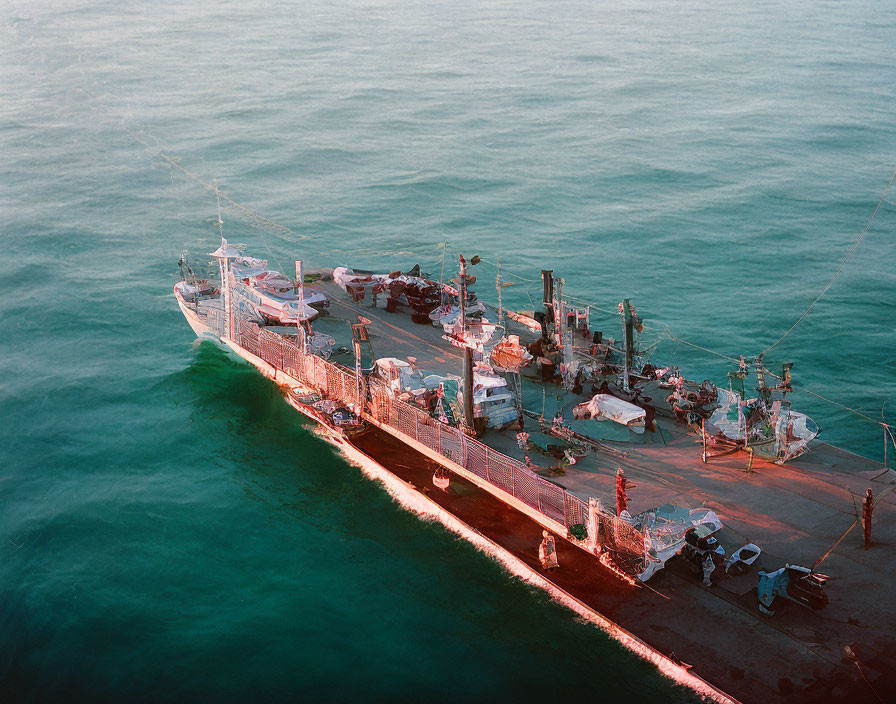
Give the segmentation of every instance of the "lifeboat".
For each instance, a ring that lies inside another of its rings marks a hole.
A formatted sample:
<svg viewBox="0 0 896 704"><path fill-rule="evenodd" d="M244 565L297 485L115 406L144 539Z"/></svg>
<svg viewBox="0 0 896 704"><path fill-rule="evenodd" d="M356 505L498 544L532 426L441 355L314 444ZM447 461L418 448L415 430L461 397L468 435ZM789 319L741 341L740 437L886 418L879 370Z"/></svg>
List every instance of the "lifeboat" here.
<svg viewBox="0 0 896 704"><path fill-rule="evenodd" d="M316 319L322 310L329 306L329 301L325 294L307 287L299 287L294 281L289 279L279 272L267 270L251 274L240 281L246 288L246 293L260 314L272 323L295 324Z"/></svg>

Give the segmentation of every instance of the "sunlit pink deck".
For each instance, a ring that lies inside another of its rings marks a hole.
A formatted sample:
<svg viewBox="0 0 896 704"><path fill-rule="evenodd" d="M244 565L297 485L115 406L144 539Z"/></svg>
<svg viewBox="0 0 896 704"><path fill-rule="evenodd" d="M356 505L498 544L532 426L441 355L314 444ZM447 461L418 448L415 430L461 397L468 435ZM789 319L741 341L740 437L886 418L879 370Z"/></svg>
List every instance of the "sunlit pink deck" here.
<svg viewBox="0 0 896 704"><path fill-rule="evenodd" d="M728 551L752 541L764 548L759 567L774 570L788 562L810 566L827 554L820 570L832 576L827 589L831 602L826 610L816 613L788 602L774 617L760 616L754 596L747 596L757 582L755 571L743 577L727 579L717 573L714 586L706 590L683 564L671 565L649 582L651 588L674 599L681 607L668 615L643 613L645 628L669 630L671 643L690 640L689 614L696 608L718 619L718 632L712 637L703 634L704 646L739 669L763 668L771 657L779 659L773 671L785 673L799 688L813 679L813 669L840 664L842 646L850 644L864 653L869 676L896 672L896 596L891 581L896 574L894 504L896 474L877 463L815 440L810 453L783 466L757 460L749 473L746 454L739 453L703 463L698 438L670 420L658 418L661 433L634 443L610 443L619 453L594 452L553 480L585 499L591 495L613 504L615 468L622 466L631 482L629 510L632 514L667 503L712 507L726 526L720 537ZM371 320L371 338L377 356L416 357L420 367L432 372L461 374L461 355L441 338L441 329L414 324L406 313L391 313L350 302L331 282L324 285L333 300L328 328L344 321L356 322L358 313ZM860 522L831 550L857 518L862 494L870 486L879 498L874 517L874 545L864 551ZM522 460L513 432L487 432L481 440L500 451ZM548 464L544 457L531 458L537 463ZM768 683L772 692L777 682Z"/></svg>

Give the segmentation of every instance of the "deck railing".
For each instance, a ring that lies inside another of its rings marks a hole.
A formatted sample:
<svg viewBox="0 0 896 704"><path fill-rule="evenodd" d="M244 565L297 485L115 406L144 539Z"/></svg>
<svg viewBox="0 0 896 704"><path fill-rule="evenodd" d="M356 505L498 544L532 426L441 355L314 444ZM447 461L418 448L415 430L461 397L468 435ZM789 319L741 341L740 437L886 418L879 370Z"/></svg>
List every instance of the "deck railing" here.
<svg viewBox="0 0 896 704"><path fill-rule="evenodd" d="M434 419L424 409L395 398L385 385L376 380L365 380L360 386L354 374L314 354L303 353L295 341L264 329L251 322L240 320L237 327L238 345L326 397L348 404L365 405L368 413L380 423L387 425L512 496L534 510L568 528L588 525L589 504L553 482L537 474L524 464L463 433L460 429ZM644 536L628 523L605 511L600 511L597 542L614 551L634 555L643 554Z"/></svg>

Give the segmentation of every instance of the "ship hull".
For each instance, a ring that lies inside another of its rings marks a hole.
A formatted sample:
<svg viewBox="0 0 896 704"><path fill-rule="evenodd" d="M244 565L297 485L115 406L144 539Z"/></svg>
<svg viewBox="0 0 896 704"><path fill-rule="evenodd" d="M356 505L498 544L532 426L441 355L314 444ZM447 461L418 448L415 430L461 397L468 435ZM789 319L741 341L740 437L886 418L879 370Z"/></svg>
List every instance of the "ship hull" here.
<svg viewBox="0 0 896 704"><path fill-rule="evenodd" d="M509 477L512 495L505 491L504 468L518 447L513 435L491 434L484 475L469 470L483 469L478 455L456 445L455 433L425 420L406 404L384 413L381 397L371 393L369 409L361 416L371 429L350 436L302 398L312 391L349 402L355 385L350 369L325 362L317 356L296 354L295 343L282 342L274 332L260 332L254 324L241 322L232 339L220 338L189 306L178 304L198 338L212 339L246 361L278 385L291 406L316 423L314 432L339 450L368 476L382 482L391 495L410 510L439 520L506 565L511 572L540 587L658 667L664 673L716 702L735 699L706 681L716 682L744 702L810 702L819 688L831 687L839 671L818 662L820 655L753 615L756 597L741 591L741 583L709 590L695 584L687 563L672 564L656 589L637 586L603 557L598 558L572 539L563 523L553 524L543 511L540 491L536 507L522 500L528 497L525 481L543 481L521 469ZM408 323L402 328L402 319L333 299L337 314L348 320L359 314L374 331L383 353L426 359L438 372L455 364L456 356L440 349L441 331ZM636 474L645 460L686 477L706 478L708 466L693 456L691 439L674 435L674 425L666 423L661 446L639 445L636 454L614 452L614 461ZM539 565L537 548L544 527L557 534L561 568L546 576ZM580 464L566 469L562 482L594 496L592 484L602 477L600 471L579 470ZM767 682L783 681L797 672L812 672L813 686L795 696L768 686ZM758 484L763 475L753 471L745 481L740 466L709 465L716 475ZM858 639L854 629L813 621L814 626L842 642ZM441 491L431 480L440 466L451 471L450 491ZM855 468L858 458L843 454L831 458ZM682 665L675 652L692 663L701 675ZM817 484L831 476L816 466ZM771 538L779 540L782 523L775 523ZM737 508L736 497L729 497L728 510ZM481 443L470 441L470 446L482 453ZM652 495L668 494L665 484ZM740 515L749 519L755 512L744 511ZM710 655L725 651L727 659ZM649 481L639 492L651 491ZM576 499L565 487L566 499ZM581 513L571 509L570 516L581 517Z"/></svg>
<svg viewBox="0 0 896 704"><path fill-rule="evenodd" d="M314 390L231 340L225 340L220 343L280 387L288 404L315 424L315 434L330 444L367 475L382 482L389 493L408 509L430 519L434 517L449 529L465 538L498 561L514 574L548 592L556 600L605 632L625 647L651 663L666 676L709 700L723 704L739 704L738 700L632 633L584 601L585 596L550 579L538 569L533 550L543 528L548 527L560 535L566 534L561 524L547 525L545 518L511 496L483 482L473 474L407 437L400 437L393 429L369 416L365 418L374 433L380 433L379 440L365 441L366 434L350 438L341 428L333 426L316 408L300 402L297 398ZM616 593L620 588L635 589L634 583L627 579L628 585L620 587L621 572L594 562L595 558L571 543L563 541L571 573L580 574L587 572L593 575L597 582L589 582L589 591L599 582L603 593ZM434 497L428 486L435 466L448 467L456 476L450 481L462 483L463 492L445 492ZM376 447L383 442L397 443L405 461L409 452L416 458L413 462L402 461L392 468L388 451L378 452ZM496 513L509 515L496 507L507 506L513 525L503 533L488 535ZM472 511L460 510L450 504L450 496L459 495L474 499L478 507ZM522 524L528 526L533 539L521 546L519 529ZM402 468L408 470L407 464L418 470L422 467L425 477L403 475ZM483 513L481 507L483 499L496 503ZM442 499L442 494L449 499L447 505Z"/></svg>
<svg viewBox="0 0 896 704"><path fill-rule="evenodd" d="M207 340L215 343L223 347L224 345L220 337L215 330L205 323L193 308L189 307L181 297L175 292L175 297L182 313L193 331L200 340Z"/></svg>

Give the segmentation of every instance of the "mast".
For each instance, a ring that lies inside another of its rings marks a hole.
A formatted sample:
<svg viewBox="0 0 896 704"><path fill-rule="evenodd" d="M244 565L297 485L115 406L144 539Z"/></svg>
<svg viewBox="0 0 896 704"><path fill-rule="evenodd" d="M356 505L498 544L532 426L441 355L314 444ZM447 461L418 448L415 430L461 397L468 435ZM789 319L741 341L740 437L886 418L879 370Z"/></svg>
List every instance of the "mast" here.
<svg viewBox="0 0 896 704"><path fill-rule="evenodd" d="M459 303L461 323L461 332L463 343L464 356L463 379L463 402L464 424L468 432L472 432L474 428L473 411L473 353L467 333L468 329L466 315L467 278L466 271L466 262L462 254L458 256L460 261L460 299Z"/></svg>
<svg viewBox="0 0 896 704"><path fill-rule="evenodd" d="M634 324L630 301L629 299L624 299L622 303L624 326L624 372L623 387L626 392L629 391L629 378L633 362L633 348L634 344L633 335L633 330Z"/></svg>
<svg viewBox="0 0 896 704"><path fill-rule="evenodd" d="M302 326L301 316L303 312L304 300L304 285L303 260L296 260L295 263L296 288L299 296L299 320L297 323L297 329L299 330L298 337L300 344L300 348L304 355L307 351L305 330Z"/></svg>
<svg viewBox="0 0 896 704"><path fill-rule="evenodd" d="M546 340L548 337L548 325L553 319L553 278L552 276L553 270L542 270L543 290L543 305L545 310L542 322L542 338Z"/></svg>
<svg viewBox="0 0 896 704"><path fill-rule="evenodd" d="M497 273L496 278L496 286L498 302L498 318L497 323L500 327L503 323L502 287L500 272L500 263L498 257L496 256Z"/></svg>
<svg viewBox="0 0 896 704"><path fill-rule="evenodd" d="M555 327L559 334L559 345L561 349L561 360L565 363L571 362L571 350L572 340L567 345L567 339L569 336L567 333L568 322L565 302L562 295L564 280L558 277L556 286L555 323Z"/></svg>
<svg viewBox="0 0 896 704"><path fill-rule="evenodd" d="M230 273L230 261L227 256L219 258L219 263L221 274L222 285L224 292L225 313L226 327L226 337L231 340L233 328L232 311ZM226 254L227 246L227 242L223 235L223 223L221 212L219 189L215 180L215 187L217 206L219 232L221 239L221 251Z"/></svg>
<svg viewBox="0 0 896 704"><path fill-rule="evenodd" d="M443 241L441 244L442 251L441 262L440 285L439 287L440 297L440 306L443 306L445 303L444 284L444 278L445 256L446 251L447 247L447 241Z"/></svg>
<svg viewBox="0 0 896 704"><path fill-rule="evenodd" d="M355 358L355 386L356 400L360 408L363 409L364 404L362 400L362 371L361 358L362 356L361 343L365 341L370 348L369 334L366 326L370 321L362 316L359 316L359 323L352 324L353 349ZM363 395L366 399L366 390Z"/></svg>
<svg viewBox="0 0 896 704"><path fill-rule="evenodd" d="M295 263L295 271L297 291L298 291L300 302L304 303L304 284L303 261L298 259Z"/></svg>

